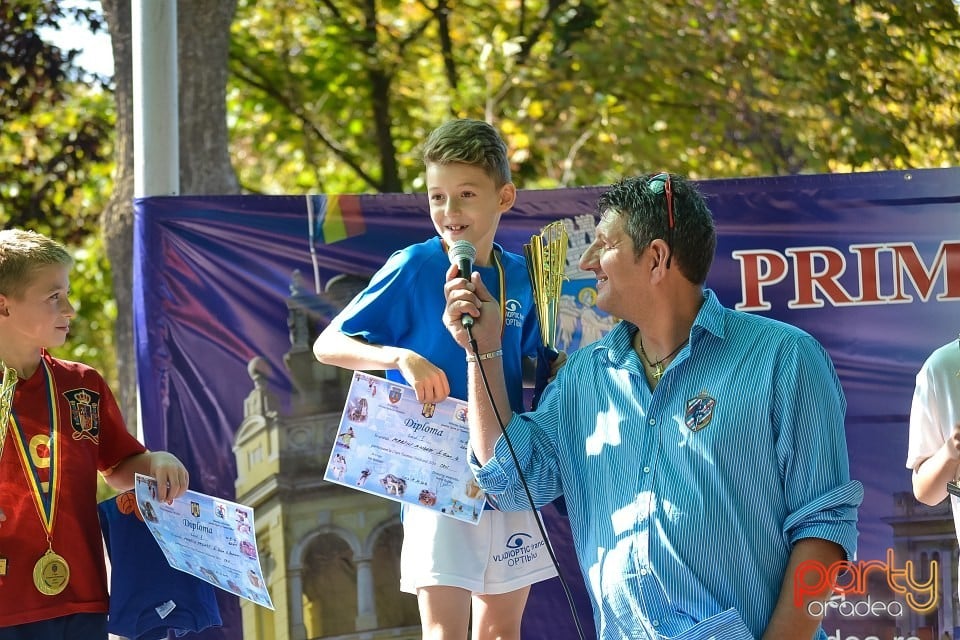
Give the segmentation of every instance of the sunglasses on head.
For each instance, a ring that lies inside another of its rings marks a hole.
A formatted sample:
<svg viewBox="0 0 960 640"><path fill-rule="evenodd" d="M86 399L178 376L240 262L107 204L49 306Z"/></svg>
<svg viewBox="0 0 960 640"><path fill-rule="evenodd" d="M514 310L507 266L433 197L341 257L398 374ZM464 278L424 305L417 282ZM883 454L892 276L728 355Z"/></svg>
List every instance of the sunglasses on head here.
<svg viewBox="0 0 960 640"><path fill-rule="evenodd" d="M672 241L674 226L673 199L671 178L669 173L662 172L649 178L647 187L653 194L665 194L668 224L668 231L667 242L670 253L666 265L669 269L672 259L672 254L673 250Z"/></svg>

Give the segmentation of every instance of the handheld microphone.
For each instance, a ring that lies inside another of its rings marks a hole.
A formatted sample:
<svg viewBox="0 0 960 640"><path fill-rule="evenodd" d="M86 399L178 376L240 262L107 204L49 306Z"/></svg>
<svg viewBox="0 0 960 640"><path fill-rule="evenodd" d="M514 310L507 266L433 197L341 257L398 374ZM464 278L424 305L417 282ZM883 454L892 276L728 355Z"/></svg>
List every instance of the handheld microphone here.
<svg viewBox="0 0 960 640"><path fill-rule="evenodd" d="M451 264L458 267L460 276L469 279L473 270L473 264L476 257L476 249L468 240L457 240L451 246L448 251L448 257ZM461 320L463 327L470 330L474 324L474 318L468 314L464 314Z"/></svg>

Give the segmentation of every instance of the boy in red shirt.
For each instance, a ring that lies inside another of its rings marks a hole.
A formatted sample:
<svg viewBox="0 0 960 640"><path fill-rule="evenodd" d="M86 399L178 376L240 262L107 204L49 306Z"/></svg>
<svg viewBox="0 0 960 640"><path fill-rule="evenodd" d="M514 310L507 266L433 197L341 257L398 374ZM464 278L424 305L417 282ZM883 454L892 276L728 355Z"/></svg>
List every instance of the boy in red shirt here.
<svg viewBox="0 0 960 640"><path fill-rule="evenodd" d="M135 473L153 476L158 480L159 500L172 501L188 489L188 472L178 458L164 451L150 452L128 432L114 396L99 372L88 366L55 358L46 351L64 344L75 310L68 299L72 258L62 245L40 234L16 229L0 230L0 361L8 385L13 385L9 410L0 412L0 640L65 640L69 638L107 639L108 591L96 498L98 471L115 490L132 489Z"/></svg>

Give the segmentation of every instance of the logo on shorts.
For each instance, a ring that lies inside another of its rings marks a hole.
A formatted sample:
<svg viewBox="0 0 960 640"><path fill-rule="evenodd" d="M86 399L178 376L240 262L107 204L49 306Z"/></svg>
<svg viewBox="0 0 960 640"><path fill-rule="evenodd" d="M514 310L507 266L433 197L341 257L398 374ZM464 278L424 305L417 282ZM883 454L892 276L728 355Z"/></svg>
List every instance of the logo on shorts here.
<svg viewBox="0 0 960 640"><path fill-rule="evenodd" d="M507 567L514 568L530 563L537 559L545 544L542 539L538 540L526 532L517 532L510 535L506 542L504 551L493 555L494 562L505 563Z"/></svg>
<svg viewBox="0 0 960 640"><path fill-rule="evenodd" d="M506 546L509 549L513 549L520 548L529 543L532 539L532 535L522 532L517 532L508 539Z"/></svg>

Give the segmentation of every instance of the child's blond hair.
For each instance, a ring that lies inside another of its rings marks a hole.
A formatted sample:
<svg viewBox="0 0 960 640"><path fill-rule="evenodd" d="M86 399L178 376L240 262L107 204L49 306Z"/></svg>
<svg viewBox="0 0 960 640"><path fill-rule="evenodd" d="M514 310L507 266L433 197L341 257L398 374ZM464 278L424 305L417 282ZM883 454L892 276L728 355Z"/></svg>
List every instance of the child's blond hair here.
<svg viewBox="0 0 960 640"><path fill-rule="evenodd" d="M456 119L445 122L430 133L424 145L423 158L425 165L435 164L442 165L454 163L463 163L481 168L492 178L498 188L512 181L507 146L498 131L491 125L485 121L469 119Z"/></svg>
<svg viewBox="0 0 960 640"><path fill-rule="evenodd" d="M0 232L0 294L13 297L21 295L29 285L30 272L39 267L54 264L72 266L73 258L63 245L37 232L18 229L5 229Z"/></svg>

